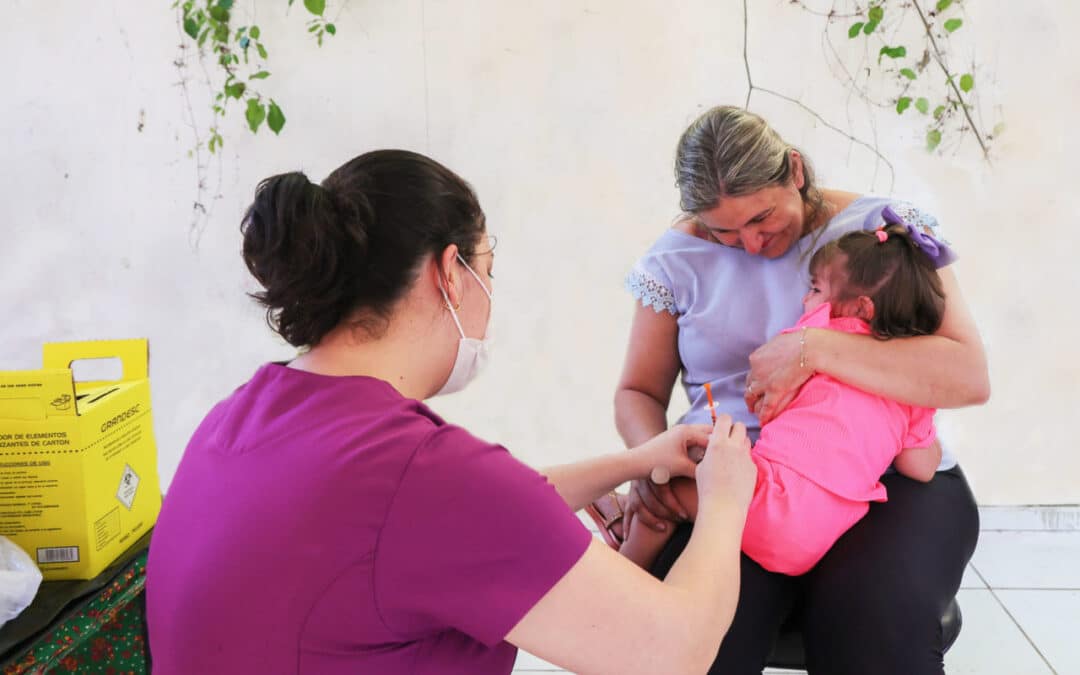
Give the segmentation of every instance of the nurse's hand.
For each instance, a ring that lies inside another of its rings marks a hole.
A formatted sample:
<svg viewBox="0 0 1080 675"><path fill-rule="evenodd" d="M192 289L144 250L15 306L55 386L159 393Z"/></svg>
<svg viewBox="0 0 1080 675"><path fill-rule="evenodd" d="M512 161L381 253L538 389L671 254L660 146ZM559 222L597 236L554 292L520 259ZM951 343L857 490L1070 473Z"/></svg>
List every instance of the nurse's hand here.
<svg viewBox="0 0 1080 675"><path fill-rule="evenodd" d="M666 483L673 477L694 477L697 463L701 461L709 441L712 429L710 425L696 424L698 425L677 425L657 435L636 449L644 455L649 466L653 469L652 478L660 483ZM663 469L662 473L655 469Z"/></svg>
<svg viewBox="0 0 1080 675"><path fill-rule="evenodd" d="M655 437L638 448L649 453L653 456L651 466L665 468L671 477L692 477L708 443L712 429L710 425L677 425ZM667 482L658 483L648 478L632 481L630 495L624 507L627 530L634 517L640 518L645 525L660 532L668 531L672 523L688 520L688 510L677 498Z"/></svg>
<svg viewBox="0 0 1080 675"><path fill-rule="evenodd" d="M741 423L733 423L732 418L726 414L719 416L710 437L705 457L697 467L696 480L699 507L709 501L716 500L723 504L733 504L744 516L752 497L757 475L757 469L750 456L750 443L745 426Z"/></svg>
<svg viewBox="0 0 1080 675"><path fill-rule="evenodd" d="M747 376L744 397L747 408L758 416L761 425L768 423L787 407L798 393L801 387L813 374L813 370L801 364L803 351L799 332L778 335L750 354L750 370ZM813 333L811 328L807 333Z"/></svg>

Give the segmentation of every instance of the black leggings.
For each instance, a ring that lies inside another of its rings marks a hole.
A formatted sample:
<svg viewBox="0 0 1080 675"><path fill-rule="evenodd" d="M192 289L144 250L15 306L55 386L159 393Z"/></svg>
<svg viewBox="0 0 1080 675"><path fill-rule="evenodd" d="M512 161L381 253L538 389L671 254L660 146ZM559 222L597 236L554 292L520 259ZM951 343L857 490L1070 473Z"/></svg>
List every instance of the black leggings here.
<svg viewBox="0 0 1080 675"><path fill-rule="evenodd" d="M729 675L760 674L781 625L792 616L801 621L806 645L808 672L812 675L940 675L944 672L941 615L958 590L965 566L973 554L978 534L978 514L974 498L962 471L958 467L938 473L929 483L919 483L895 473L881 478L888 491L888 502L871 504L869 513L842 536L820 562L806 574L795 578L767 571L743 554L740 595L735 616L710 673ZM681 526L651 570L662 579L686 545L691 527Z"/></svg>

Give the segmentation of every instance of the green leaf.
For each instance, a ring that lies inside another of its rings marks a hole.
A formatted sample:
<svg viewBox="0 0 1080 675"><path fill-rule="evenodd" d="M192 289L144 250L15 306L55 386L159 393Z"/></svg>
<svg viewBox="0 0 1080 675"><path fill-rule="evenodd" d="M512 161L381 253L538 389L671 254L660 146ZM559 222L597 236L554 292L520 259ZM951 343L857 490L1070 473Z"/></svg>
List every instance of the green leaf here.
<svg viewBox="0 0 1080 675"><path fill-rule="evenodd" d="M939 105L934 109L933 114L934 119L940 119L944 113L947 108L943 105Z"/></svg>
<svg viewBox="0 0 1080 675"><path fill-rule="evenodd" d="M897 114L901 114L910 106L912 98L904 96L898 99L896 107Z"/></svg>
<svg viewBox="0 0 1080 675"><path fill-rule="evenodd" d="M252 75L248 78L252 80L259 79L265 79L270 76L270 72L266 71L260 71Z"/></svg>
<svg viewBox="0 0 1080 675"><path fill-rule="evenodd" d="M906 46L899 46L893 47L885 46L881 48L879 55L879 63L881 56L888 56L894 59L906 56Z"/></svg>
<svg viewBox="0 0 1080 675"><path fill-rule="evenodd" d="M218 5L210 7L209 12L210 16L217 21L227 23L230 18L230 14L228 10Z"/></svg>
<svg viewBox="0 0 1080 675"><path fill-rule="evenodd" d="M271 99L267 121L268 126L275 134L279 134L285 123L286 119L280 107Z"/></svg>
<svg viewBox="0 0 1080 675"><path fill-rule="evenodd" d="M854 39L864 27L864 22L857 22L849 28L848 34L849 38Z"/></svg>
<svg viewBox="0 0 1080 675"><path fill-rule="evenodd" d="M217 5L222 8L226 10L230 10L234 4L234 0L218 0Z"/></svg>
<svg viewBox="0 0 1080 675"><path fill-rule="evenodd" d="M200 47L204 44L208 37L210 33L210 28L205 28L200 34L198 39L198 43Z"/></svg>
<svg viewBox="0 0 1080 675"><path fill-rule="evenodd" d="M900 70L900 74L910 80L915 80L917 76L913 70L909 68L904 68Z"/></svg>
<svg viewBox="0 0 1080 675"><path fill-rule="evenodd" d="M183 26L185 33L193 39L198 39L200 25L191 17L185 17Z"/></svg>
<svg viewBox="0 0 1080 675"><path fill-rule="evenodd" d="M247 108L245 114L248 123L253 133L257 131L260 126L266 118L266 109L254 98L248 99Z"/></svg>
<svg viewBox="0 0 1080 675"><path fill-rule="evenodd" d="M246 89L246 85L242 82L237 82L235 83L225 85L224 89L225 95L239 100Z"/></svg>
<svg viewBox="0 0 1080 675"><path fill-rule="evenodd" d="M965 74L960 77L959 86L965 93L970 91L974 85L974 80L972 74Z"/></svg>
<svg viewBox="0 0 1080 675"><path fill-rule="evenodd" d="M260 38L261 32L259 26L255 25L250 28L249 34L251 38L257 40Z"/></svg>
<svg viewBox="0 0 1080 675"><path fill-rule="evenodd" d="M874 32L874 31L880 22L876 21L871 21L866 23L863 29L863 33L866 35L869 35Z"/></svg>
<svg viewBox="0 0 1080 675"><path fill-rule="evenodd" d="M336 35L336 27L335 25L331 23L327 23L325 27L326 28L326 32L332 35Z"/></svg>
<svg viewBox="0 0 1080 675"><path fill-rule="evenodd" d="M923 114L928 114L929 109L929 105L928 101L925 97L921 97L915 101L915 105L916 109Z"/></svg>
<svg viewBox="0 0 1080 675"><path fill-rule="evenodd" d="M939 0L936 5L936 11L941 12L948 8L952 3L953 0Z"/></svg>
<svg viewBox="0 0 1080 675"><path fill-rule="evenodd" d="M961 27L963 23L962 19L958 18L948 19L944 24L944 27L947 32L951 33L955 31Z"/></svg>
<svg viewBox="0 0 1080 675"><path fill-rule="evenodd" d="M317 16L322 16L325 9L326 4L325 0L304 0L304 6L313 14Z"/></svg>
<svg viewBox="0 0 1080 675"><path fill-rule="evenodd" d="M268 56L267 51L262 43L256 42L256 48L261 58L265 60Z"/></svg>
<svg viewBox="0 0 1080 675"><path fill-rule="evenodd" d="M309 26L308 31L310 33L314 33L320 30L320 26L321 25L316 22L314 22Z"/></svg>
<svg viewBox="0 0 1080 675"><path fill-rule="evenodd" d="M927 151L931 151L931 152L937 148L941 141L941 131L937 129L932 129L927 132L926 139Z"/></svg>
<svg viewBox="0 0 1080 675"><path fill-rule="evenodd" d="M868 16L869 20L875 24L879 24L883 20L884 16L884 11L883 7L879 6L874 6L869 9Z"/></svg>

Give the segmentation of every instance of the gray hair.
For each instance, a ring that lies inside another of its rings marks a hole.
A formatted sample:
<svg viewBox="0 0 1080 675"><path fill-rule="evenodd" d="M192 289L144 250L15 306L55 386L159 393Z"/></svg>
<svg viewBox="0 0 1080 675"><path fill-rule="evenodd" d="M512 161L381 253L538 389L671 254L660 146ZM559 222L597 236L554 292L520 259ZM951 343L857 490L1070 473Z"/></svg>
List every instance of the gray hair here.
<svg viewBox="0 0 1080 675"><path fill-rule="evenodd" d="M786 183L792 176L792 152L798 150L788 143L758 115L735 106L718 106L708 110L695 120L681 136L677 147L675 167L676 182L680 191L680 208L687 214L696 214L716 207L722 198L746 195L767 187ZM811 219L822 206L823 199L815 184L813 171L805 154L800 152L803 157L804 184L800 191L804 204L809 205Z"/></svg>

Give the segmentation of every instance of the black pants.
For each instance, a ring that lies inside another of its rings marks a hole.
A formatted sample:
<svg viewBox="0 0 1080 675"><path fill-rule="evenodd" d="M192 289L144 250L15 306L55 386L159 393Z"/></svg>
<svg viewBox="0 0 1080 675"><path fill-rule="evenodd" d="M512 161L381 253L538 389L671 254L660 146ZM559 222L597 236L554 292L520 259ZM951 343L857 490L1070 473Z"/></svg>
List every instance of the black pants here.
<svg viewBox="0 0 1080 675"><path fill-rule="evenodd" d="M888 502L871 504L869 513L846 533L811 571L797 578L769 572L747 557L742 555L741 588L735 617L710 673L733 675L760 674L781 625L791 617L801 622L806 645L808 672L812 675L941 675L944 671L940 617L959 588L964 569L974 551L978 533L978 514L974 498L960 467L939 473L925 485L893 473L881 478L888 491ZM686 545L691 527L681 526L651 570L662 579Z"/></svg>

